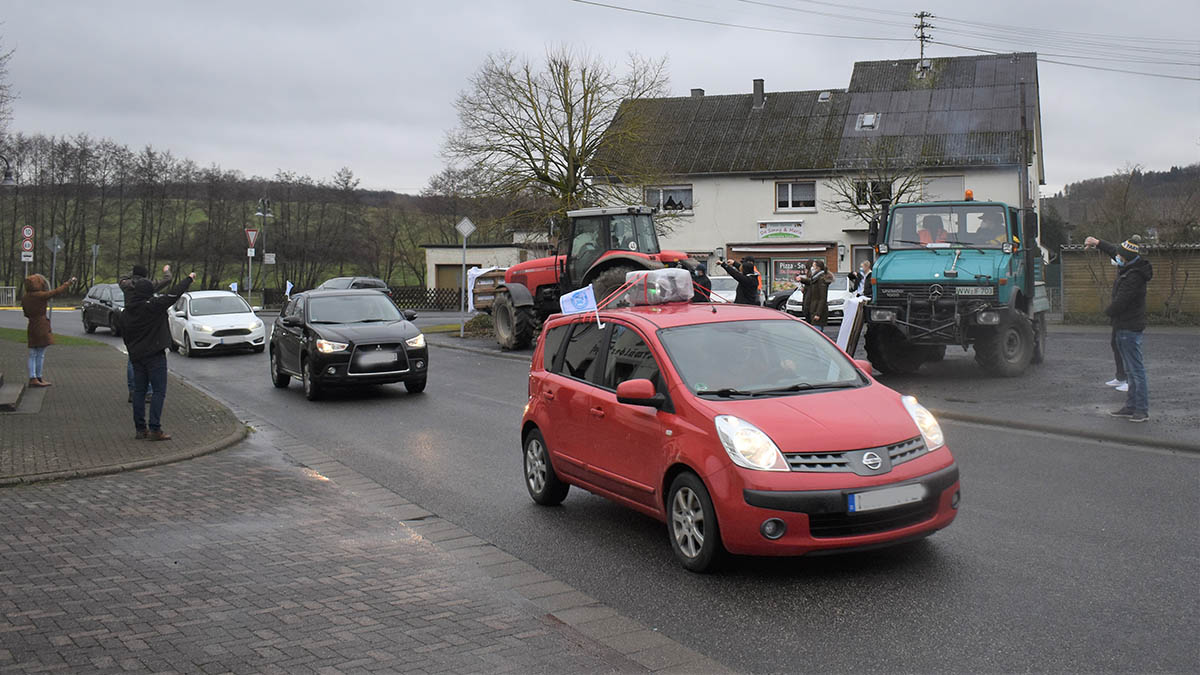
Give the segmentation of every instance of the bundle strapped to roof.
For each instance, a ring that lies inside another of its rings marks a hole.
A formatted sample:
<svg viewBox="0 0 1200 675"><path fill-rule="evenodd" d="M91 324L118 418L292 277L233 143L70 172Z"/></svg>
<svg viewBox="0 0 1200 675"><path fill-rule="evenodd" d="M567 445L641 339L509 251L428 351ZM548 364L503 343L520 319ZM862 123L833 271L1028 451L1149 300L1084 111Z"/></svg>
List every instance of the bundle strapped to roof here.
<svg viewBox="0 0 1200 675"><path fill-rule="evenodd" d="M690 271L680 268L665 268L648 271L631 271L627 273L625 282L621 287L602 302L600 306L624 306L657 305L676 302L690 302L694 293Z"/></svg>

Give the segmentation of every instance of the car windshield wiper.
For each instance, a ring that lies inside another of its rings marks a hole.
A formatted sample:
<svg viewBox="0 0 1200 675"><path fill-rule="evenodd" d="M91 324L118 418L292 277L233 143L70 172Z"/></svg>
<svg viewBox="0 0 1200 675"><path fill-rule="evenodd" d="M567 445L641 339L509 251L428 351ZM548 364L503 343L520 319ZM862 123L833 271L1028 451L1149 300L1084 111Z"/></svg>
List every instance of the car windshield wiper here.
<svg viewBox="0 0 1200 675"><path fill-rule="evenodd" d="M315 324L337 324L344 323L339 321L325 320L310 320L310 323Z"/></svg>
<svg viewBox="0 0 1200 675"><path fill-rule="evenodd" d="M859 386L859 383L849 382L833 382L816 385L804 382L794 384L784 387L755 390L751 393L754 395L765 395L789 393L804 391L851 388Z"/></svg>
<svg viewBox="0 0 1200 675"><path fill-rule="evenodd" d="M926 245L932 242L927 242L907 240L895 240L894 244L895 243L907 244L911 245L918 246L927 250L932 250L937 251L942 250L943 247L936 247L930 248ZM950 243L945 241L948 247Z"/></svg>
<svg viewBox="0 0 1200 675"><path fill-rule="evenodd" d="M372 318L370 319L364 319L354 322L357 323L361 323L384 322L388 322L395 321L395 319Z"/></svg>
<svg viewBox="0 0 1200 675"><path fill-rule="evenodd" d="M745 396L754 396L756 392L742 390L729 387L712 390L708 390L697 392L700 395L714 395L722 397Z"/></svg>

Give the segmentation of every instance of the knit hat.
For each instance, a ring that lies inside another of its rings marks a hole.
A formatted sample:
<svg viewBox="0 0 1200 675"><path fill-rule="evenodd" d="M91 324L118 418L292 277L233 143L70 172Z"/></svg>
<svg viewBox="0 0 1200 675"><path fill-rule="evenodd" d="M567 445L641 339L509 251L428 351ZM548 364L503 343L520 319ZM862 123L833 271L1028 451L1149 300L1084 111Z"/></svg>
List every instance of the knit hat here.
<svg viewBox="0 0 1200 675"><path fill-rule="evenodd" d="M1132 240L1132 238L1121 243L1120 247L1120 251L1123 255L1123 256L1131 259L1140 256L1140 248L1139 244Z"/></svg>
<svg viewBox="0 0 1200 675"><path fill-rule="evenodd" d="M132 271L132 277L147 277L148 273L147 268L143 265L138 264L133 266Z"/></svg>

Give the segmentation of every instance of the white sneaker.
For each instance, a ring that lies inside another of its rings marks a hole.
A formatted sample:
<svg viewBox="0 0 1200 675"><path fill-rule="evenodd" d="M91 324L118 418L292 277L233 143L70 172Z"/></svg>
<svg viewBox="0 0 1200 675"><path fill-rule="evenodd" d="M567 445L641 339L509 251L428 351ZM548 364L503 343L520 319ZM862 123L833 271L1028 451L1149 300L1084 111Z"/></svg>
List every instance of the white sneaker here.
<svg viewBox="0 0 1200 675"><path fill-rule="evenodd" d="M1123 382L1118 385L1114 388L1118 392L1128 392L1128 382Z"/></svg>
<svg viewBox="0 0 1200 675"><path fill-rule="evenodd" d="M1116 387L1126 383L1124 381L1115 378L1105 383L1105 386Z"/></svg>

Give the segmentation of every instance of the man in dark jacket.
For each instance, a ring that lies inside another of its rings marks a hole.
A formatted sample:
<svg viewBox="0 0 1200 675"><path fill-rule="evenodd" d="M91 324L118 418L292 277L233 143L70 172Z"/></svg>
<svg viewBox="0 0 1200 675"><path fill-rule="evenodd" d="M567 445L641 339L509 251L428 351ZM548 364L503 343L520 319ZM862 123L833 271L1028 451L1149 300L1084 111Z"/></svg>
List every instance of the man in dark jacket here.
<svg viewBox="0 0 1200 675"><path fill-rule="evenodd" d="M130 276L119 278L118 285L123 293L125 304L129 303L131 290L133 289L135 280L148 278L147 268L139 264L133 266ZM163 265L163 276L159 281L152 281L154 293L158 293L171 283L172 277L169 265ZM132 402L134 386L134 372L131 359L127 363L127 377L128 401ZM148 402L153 391L152 384L146 395ZM119 329L120 316L118 314L117 319Z"/></svg>
<svg viewBox="0 0 1200 675"><path fill-rule="evenodd" d="M797 281L801 283L804 289L803 294L803 302L806 319L810 324L823 328L827 325L828 317L828 289L833 280L833 276L827 271L826 264L823 260L813 260L809 269L797 276Z"/></svg>
<svg viewBox="0 0 1200 675"><path fill-rule="evenodd" d="M1116 335L1117 346L1122 358L1127 378L1128 388L1126 403L1121 409L1110 413L1116 417L1124 417L1133 422L1145 422L1148 418L1148 386L1142 352L1142 337L1146 322L1146 297L1147 285L1153 275L1151 263L1140 256L1140 245L1129 239L1117 246L1090 236L1085 239L1085 248L1096 248L1118 261L1118 270L1112 292L1110 305L1105 309L1105 314L1109 316Z"/></svg>
<svg viewBox="0 0 1200 675"><path fill-rule="evenodd" d="M697 302L701 303L710 302L711 294L711 281L707 274L705 264L699 263L692 267L692 279L694 286L694 292L692 302Z"/></svg>
<svg viewBox="0 0 1200 675"><path fill-rule="evenodd" d="M134 390L132 398L133 418L138 438L155 441L170 440L170 436L163 432L161 426L161 415L165 398L167 374L166 350L172 344L166 312L187 289L196 275L192 272L167 294L155 296L153 283L146 278L138 278L132 284L123 313L123 337L134 372ZM151 400L149 426L145 419L145 397L147 386L152 383L153 389Z"/></svg>
<svg viewBox="0 0 1200 675"><path fill-rule="evenodd" d="M752 260L742 260L740 272L737 265L727 260L719 260L718 264L733 278L737 281L738 285L735 296L735 304L759 305L759 276L755 270Z"/></svg>

